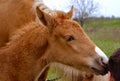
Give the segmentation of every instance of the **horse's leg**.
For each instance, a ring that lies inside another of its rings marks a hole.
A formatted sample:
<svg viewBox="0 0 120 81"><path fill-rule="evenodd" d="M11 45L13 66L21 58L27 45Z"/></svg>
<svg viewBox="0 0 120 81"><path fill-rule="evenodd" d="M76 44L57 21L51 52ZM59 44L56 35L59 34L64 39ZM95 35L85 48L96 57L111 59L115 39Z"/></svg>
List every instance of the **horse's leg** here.
<svg viewBox="0 0 120 81"><path fill-rule="evenodd" d="M50 67L48 66L44 71L40 77L39 75L38 81L46 81L46 78Z"/></svg>

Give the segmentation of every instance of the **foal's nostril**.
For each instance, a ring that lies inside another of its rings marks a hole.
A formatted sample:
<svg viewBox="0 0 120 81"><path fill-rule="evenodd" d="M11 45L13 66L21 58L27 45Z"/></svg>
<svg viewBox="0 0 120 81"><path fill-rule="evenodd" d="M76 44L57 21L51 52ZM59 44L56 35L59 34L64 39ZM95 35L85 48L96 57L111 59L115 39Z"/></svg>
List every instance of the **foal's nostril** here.
<svg viewBox="0 0 120 81"><path fill-rule="evenodd" d="M100 62L102 66L103 66L106 71L107 71L108 67L108 64L103 61L103 58L100 58Z"/></svg>
<svg viewBox="0 0 120 81"><path fill-rule="evenodd" d="M103 65L103 60L100 56L99 58L96 58L97 63L100 63L98 64Z"/></svg>
<svg viewBox="0 0 120 81"><path fill-rule="evenodd" d="M101 58L101 63L104 65L105 64L103 60L103 58Z"/></svg>
<svg viewBox="0 0 120 81"><path fill-rule="evenodd" d="M105 63L104 61L102 57L101 56L101 61L103 65L107 65L106 61Z"/></svg>
<svg viewBox="0 0 120 81"><path fill-rule="evenodd" d="M102 57L103 63L107 64L108 62L108 57L106 55L100 48L96 47L95 46L95 50L98 55Z"/></svg>
<svg viewBox="0 0 120 81"><path fill-rule="evenodd" d="M108 71L108 65L105 63L104 62L102 57L97 57L96 60L97 63L99 68L97 68L93 67L92 69L97 72L98 72L103 75L107 73Z"/></svg>
<svg viewBox="0 0 120 81"><path fill-rule="evenodd" d="M103 66L107 64L105 63L104 62L102 57L97 57L99 58L96 58L97 63L98 63Z"/></svg>

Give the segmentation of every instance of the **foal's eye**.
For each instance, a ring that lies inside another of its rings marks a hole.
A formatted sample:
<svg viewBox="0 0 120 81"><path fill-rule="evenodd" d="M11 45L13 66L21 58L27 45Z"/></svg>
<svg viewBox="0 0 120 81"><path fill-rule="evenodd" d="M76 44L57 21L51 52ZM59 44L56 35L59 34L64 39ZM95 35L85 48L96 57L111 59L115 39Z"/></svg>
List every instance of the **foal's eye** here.
<svg viewBox="0 0 120 81"><path fill-rule="evenodd" d="M72 36L67 36L65 37L66 41L70 41L74 40L74 37Z"/></svg>

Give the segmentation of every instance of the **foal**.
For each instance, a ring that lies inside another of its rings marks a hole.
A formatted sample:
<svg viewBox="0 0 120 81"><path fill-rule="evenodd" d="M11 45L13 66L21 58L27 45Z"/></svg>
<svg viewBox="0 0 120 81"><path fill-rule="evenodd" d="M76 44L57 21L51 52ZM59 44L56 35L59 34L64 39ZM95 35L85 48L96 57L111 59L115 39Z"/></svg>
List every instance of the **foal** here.
<svg viewBox="0 0 120 81"><path fill-rule="evenodd" d="M96 74L99 74L103 75L107 73L105 65L106 64L108 60L107 58L104 54L88 37L78 23L70 19L71 17L73 12L73 8L67 13L66 14L61 12L55 17L53 17L42 11L37 8L37 11L39 19L43 18L42 19L42 23L40 22L32 22L27 25L18 31L16 34L8 44L7 46L6 46L0 50L0 80L3 81L36 81L49 64L54 63L56 63L62 65L67 65L65 66L71 67L79 71L79 70Z"/></svg>

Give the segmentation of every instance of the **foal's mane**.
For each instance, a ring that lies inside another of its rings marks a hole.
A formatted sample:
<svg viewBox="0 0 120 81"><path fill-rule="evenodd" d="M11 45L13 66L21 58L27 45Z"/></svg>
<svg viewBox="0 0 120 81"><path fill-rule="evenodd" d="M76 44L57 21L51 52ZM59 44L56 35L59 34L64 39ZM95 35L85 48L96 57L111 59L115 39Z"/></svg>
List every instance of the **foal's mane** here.
<svg viewBox="0 0 120 81"><path fill-rule="evenodd" d="M18 40L26 34L26 33L30 33L29 34L33 31L37 29L40 29L42 31L43 28L45 28L45 26L37 22L31 22L25 25L20 29L19 29L13 33L12 37L10 38L10 42L7 43L7 47L8 46L12 44L17 41L20 41Z"/></svg>

